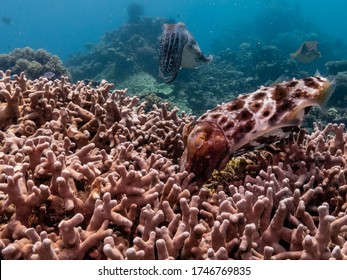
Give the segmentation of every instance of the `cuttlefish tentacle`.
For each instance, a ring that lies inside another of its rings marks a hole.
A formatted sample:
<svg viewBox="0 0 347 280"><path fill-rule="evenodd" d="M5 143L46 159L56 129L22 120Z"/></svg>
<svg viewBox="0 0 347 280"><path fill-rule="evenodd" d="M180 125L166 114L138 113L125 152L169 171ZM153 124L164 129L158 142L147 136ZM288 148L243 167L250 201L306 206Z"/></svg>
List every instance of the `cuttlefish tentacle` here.
<svg viewBox="0 0 347 280"><path fill-rule="evenodd" d="M262 147L273 143L289 136L292 131L300 126L310 107L315 106L320 106L326 102L334 90L336 82L320 76L315 76L298 80L294 79L288 82L284 82L270 87L261 87L253 93L242 95L227 103L220 105L204 114L195 121L185 127L183 133L183 138L186 146L180 161L180 170L194 173L197 185L201 185L208 180L213 171L223 169L232 156Z"/></svg>
<svg viewBox="0 0 347 280"><path fill-rule="evenodd" d="M181 22L174 24L164 24L160 42L159 55L159 75L165 82L170 83L177 77L179 71L182 67L187 68L195 68L201 64L205 64L211 62L213 58L211 55L207 57L203 55L199 46L191 34L186 28L185 24Z"/></svg>

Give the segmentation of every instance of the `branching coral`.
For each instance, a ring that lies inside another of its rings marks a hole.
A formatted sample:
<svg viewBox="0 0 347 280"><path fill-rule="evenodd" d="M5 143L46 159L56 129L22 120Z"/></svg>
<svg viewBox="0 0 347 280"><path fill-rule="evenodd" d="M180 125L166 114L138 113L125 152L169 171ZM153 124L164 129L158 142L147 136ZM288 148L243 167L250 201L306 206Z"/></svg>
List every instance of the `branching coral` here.
<svg viewBox="0 0 347 280"><path fill-rule="evenodd" d="M2 68L1 70L11 69L13 73L18 74L24 72L32 79L38 78L46 73L50 71L55 74L55 77L67 76L69 74L68 70L64 67L62 62L58 56L54 55L43 49L34 50L28 47L23 48L18 48L7 54L0 54L0 64Z"/></svg>
<svg viewBox="0 0 347 280"><path fill-rule="evenodd" d="M262 259L347 259L347 135L343 124L317 125L312 133L301 131L284 142L277 143L267 151L255 151L234 159L224 171L214 174L210 181L200 189L192 182L194 175L179 171L178 163L184 148L182 134L184 125L192 120L191 116L179 115L177 109L169 110L165 105L155 106L147 112L145 103L141 103L137 97L128 97L125 90L112 90L113 85L105 81L95 88L80 82L72 85L66 77L53 81L42 78L32 81L21 75L10 79L10 72L5 72L0 81L0 91L2 95L2 130L0 134L0 215L1 258L6 259Z"/></svg>

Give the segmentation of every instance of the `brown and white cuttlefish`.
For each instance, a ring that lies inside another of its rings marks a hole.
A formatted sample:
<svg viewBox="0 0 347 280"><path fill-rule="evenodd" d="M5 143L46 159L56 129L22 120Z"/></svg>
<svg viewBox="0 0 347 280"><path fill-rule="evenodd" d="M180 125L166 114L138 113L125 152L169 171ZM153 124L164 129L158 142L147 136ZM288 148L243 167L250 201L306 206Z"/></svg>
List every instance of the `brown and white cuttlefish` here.
<svg viewBox="0 0 347 280"><path fill-rule="evenodd" d="M291 54L290 55L291 58L303 63L307 64L322 56L318 48L318 42L316 41L305 41L299 48L297 51Z"/></svg>
<svg viewBox="0 0 347 280"><path fill-rule="evenodd" d="M179 22L175 24L164 24L160 42L159 55L159 75L165 82L170 83L177 77L178 73L181 68L195 68L200 65L208 63L212 61L212 56L204 56L198 44L186 27L184 23Z"/></svg>
<svg viewBox="0 0 347 280"><path fill-rule="evenodd" d="M242 95L227 103L220 105L204 114L195 121L185 126L183 134L186 147L180 161L180 169L195 173L196 185L201 185L208 180L214 169L220 170L224 168L233 155L274 143L288 136L293 129L300 126L310 106L319 106L326 102L334 90L335 82L317 75L312 77L280 83L270 87L261 87L253 93Z"/></svg>

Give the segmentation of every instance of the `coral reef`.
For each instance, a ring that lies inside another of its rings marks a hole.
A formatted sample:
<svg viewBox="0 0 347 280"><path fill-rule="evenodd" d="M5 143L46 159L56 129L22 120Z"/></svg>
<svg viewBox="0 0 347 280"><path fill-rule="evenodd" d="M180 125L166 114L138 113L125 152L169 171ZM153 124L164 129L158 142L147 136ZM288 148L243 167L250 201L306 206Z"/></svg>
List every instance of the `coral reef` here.
<svg viewBox="0 0 347 280"><path fill-rule="evenodd" d="M156 92L157 94L158 95L170 97L170 96L173 92L173 86L166 84L162 83L158 83L154 77L147 73L142 71L135 73L128 78L123 81L124 82L119 82L118 85L125 88L128 84L131 84L131 90L136 93L137 96L145 96L149 93L152 92Z"/></svg>
<svg viewBox="0 0 347 280"><path fill-rule="evenodd" d="M317 125L311 134L302 130L286 141L278 143L269 151L255 151L233 161L222 176L215 176L213 184L207 184L199 189L192 183L194 175L179 171L178 164L184 148L182 133L185 124L193 120L191 116L179 115L177 109L170 110L163 104L145 113L145 102L140 103L137 97L128 96L125 90L113 89L114 85L104 81L95 88L80 81L74 84L65 77L51 81L45 78L29 80L22 74L13 76L8 72L1 72L0 93L3 99L0 110L1 129L0 136L0 259L140 259L347 259L347 133L343 124Z"/></svg>
<svg viewBox="0 0 347 280"><path fill-rule="evenodd" d="M235 25L233 29L224 31L211 45L206 51L213 54L214 60L206 67L202 66L197 69L182 69L176 80L169 86L164 84L158 77L158 61L159 37L164 23L171 23L175 20L162 18L151 18L142 16L141 6L129 6L129 11L134 8L134 16L129 15L129 21L117 29L106 33L98 44L90 45L87 52L72 56L66 63L74 81L85 80L95 82L100 82L104 79L116 84L121 88L126 87L129 95L146 95L150 92L161 97L163 93L167 94L167 100L185 112L200 115L207 110L240 94L256 90L259 85L270 85L280 79L302 78L313 75L317 69L325 76L325 69L330 64L324 65L329 61L339 61L347 58L346 44L332 39L301 16L300 12L286 5L281 5L268 9L260 10L258 15L249 24ZM309 40L318 41L322 57L309 64L302 64L290 58L290 53L294 52L303 42ZM273 20L281 23L273 25ZM259 26L266 27L259 31ZM283 24L288 26L282 28Z"/></svg>
<svg viewBox="0 0 347 280"><path fill-rule="evenodd" d="M69 76L70 74L67 68L64 67L62 62L59 57L50 53L43 49L34 50L28 47L23 48L18 48L14 50L7 54L0 54L0 60L1 70L6 71L4 70L10 69L12 73L19 75L22 71L26 74L28 78L33 79L38 78L43 75L47 72L52 72L55 74L55 78L59 78L62 76Z"/></svg>
<svg viewBox="0 0 347 280"><path fill-rule="evenodd" d="M339 73L340 72L346 72L347 70L347 60L341 60L339 61L328 61L325 65L329 74L331 75L335 75Z"/></svg>
<svg viewBox="0 0 347 280"><path fill-rule="evenodd" d="M106 79L122 87L127 87L130 95L144 95L150 92L160 95L164 93L168 95L169 101L175 104L182 110L198 115L226 100L241 93L254 90L258 85L273 82L282 74L286 74L290 77L299 78L309 74L300 72L295 61L291 60L288 54L283 52L274 45L242 42L236 50L224 49L216 54L213 62L207 67L202 66L196 70L182 69L180 75L173 85L167 85L158 79L158 67L152 67L159 64L157 51L159 47L158 37L162 29L163 24L169 22L169 19L141 17L136 23L131 21L123 25L117 30L107 33L98 44L93 45L87 53L72 56L66 63L75 81L81 80L100 81Z"/></svg>
<svg viewBox="0 0 347 280"><path fill-rule="evenodd" d="M268 85L276 81L280 77L279 73L292 77L300 78L308 75L300 72L296 62L288 57L276 47L270 45L252 44L244 42L239 45L237 50L226 49L216 54L214 59L208 67L201 67L194 72L182 70L176 82L176 91L186 92L187 102L194 115L199 115L221 103L231 99L243 93L255 91L259 85Z"/></svg>
<svg viewBox="0 0 347 280"><path fill-rule="evenodd" d="M330 100L330 104L334 106L346 109L347 95L347 71L343 71L345 72L338 72L336 76L335 75L336 88L334 92L334 99Z"/></svg>
<svg viewBox="0 0 347 280"><path fill-rule="evenodd" d="M98 44L90 45L88 52L73 56L65 63L70 71L72 76L75 81L86 79L98 81L105 79L115 83L122 82L126 79L131 78L132 74L140 72L146 72L150 74L154 77L158 77L158 67L152 67L158 64L158 56L157 51L159 43L158 37L161 31L162 25L168 21L162 18L154 18L140 17L140 12L141 6L136 4L129 6L131 16L128 23L122 25L119 29L112 31L106 33ZM131 84L128 84L129 91L132 91Z"/></svg>

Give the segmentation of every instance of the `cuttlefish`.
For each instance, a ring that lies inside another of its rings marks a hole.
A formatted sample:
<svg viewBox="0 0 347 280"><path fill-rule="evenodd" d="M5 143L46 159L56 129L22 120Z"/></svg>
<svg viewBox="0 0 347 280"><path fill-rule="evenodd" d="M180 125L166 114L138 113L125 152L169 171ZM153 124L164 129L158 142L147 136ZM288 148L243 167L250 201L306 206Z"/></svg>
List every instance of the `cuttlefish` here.
<svg viewBox="0 0 347 280"><path fill-rule="evenodd" d="M320 57L321 57L321 54L318 48L318 42L316 41L305 41L299 48L297 51L291 54L290 55L291 58L306 64L311 62Z"/></svg>
<svg viewBox="0 0 347 280"><path fill-rule="evenodd" d="M197 185L201 185L208 180L214 170L222 170L234 155L269 145L286 137L296 128L300 126L310 107L315 106L320 106L328 100L335 88L335 82L330 79L318 75L299 80L295 79L268 87L261 87L253 93L242 95L227 103L218 106L202 115L196 120L186 125L183 134L185 149L180 161L180 170L194 173Z"/></svg>
<svg viewBox="0 0 347 280"><path fill-rule="evenodd" d="M160 42L159 55L159 75L165 82L170 83L177 77L178 73L181 68L195 68L202 64L210 63L213 59L211 55L206 57L202 52L197 42L187 29L185 24L181 22L174 24L164 24Z"/></svg>

